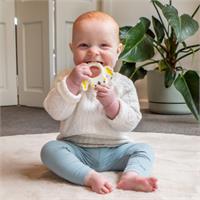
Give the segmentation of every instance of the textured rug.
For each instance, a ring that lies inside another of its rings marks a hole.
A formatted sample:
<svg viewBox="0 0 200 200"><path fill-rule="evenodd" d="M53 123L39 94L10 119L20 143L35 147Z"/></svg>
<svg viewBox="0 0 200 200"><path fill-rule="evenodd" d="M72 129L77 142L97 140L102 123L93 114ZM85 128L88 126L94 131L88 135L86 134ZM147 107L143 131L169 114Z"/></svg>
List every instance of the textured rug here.
<svg viewBox="0 0 200 200"><path fill-rule="evenodd" d="M105 195L96 194L85 187L73 185L55 175L44 166L42 164L40 160L40 148L48 141L56 138L57 133L26 135L10 136L0 137L0 148L1 152L0 163L0 199L7 200L67 200L71 199L76 200L138 200L199 200L200 194L200 136L189 136L172 134L152 133L147 133L131 132L131 137L137 142L146 142L153 146L156 154L156 160L152 174L158 178L159 189L155 192L151 193L147 193L130 191L126 191L115 189L112 193ZM120 174L113 172L105 172L104 175L108 177L114 185L117 181Z"/></svg>

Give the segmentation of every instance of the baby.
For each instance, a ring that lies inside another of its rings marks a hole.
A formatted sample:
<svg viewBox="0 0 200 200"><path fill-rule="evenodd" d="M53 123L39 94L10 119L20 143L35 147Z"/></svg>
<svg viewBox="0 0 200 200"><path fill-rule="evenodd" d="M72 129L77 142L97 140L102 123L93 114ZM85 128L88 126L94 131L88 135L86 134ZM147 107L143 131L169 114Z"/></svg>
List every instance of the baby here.
<svg viewBox="0 0 200 200"><path fill-rule="evenodd" d="M85 92L80 85L95 75L91 71L89 65L93 62L114 68L119 55L122 49L119 39L119 27L113 18L105 13L96 11L92 11L83 14L77 18L73 25L73 33L72 42L70 45L73 55L75 66L70 73L57 82L55 87L48 94L44 102L44 106L47 112L56 120L60 120L60 133L55 141L51 141L44 145L41 151L41 158L44 164L52 171L59 176L75 184L89 186L93 192L103 194L110 193L114 188L110 181L99 172L108 171L123 171L123 172L116 186L118 189L151 192L157 190L157 179L153 177L149 177L154 159L154 153L149 145L141 143L135 143L129 140L127 132L132 131L137 125L141 119L141 115L136 90L131 80L117 72L113 73L113 77L108 84L98 84L94 87L89 87Z"/></svg>

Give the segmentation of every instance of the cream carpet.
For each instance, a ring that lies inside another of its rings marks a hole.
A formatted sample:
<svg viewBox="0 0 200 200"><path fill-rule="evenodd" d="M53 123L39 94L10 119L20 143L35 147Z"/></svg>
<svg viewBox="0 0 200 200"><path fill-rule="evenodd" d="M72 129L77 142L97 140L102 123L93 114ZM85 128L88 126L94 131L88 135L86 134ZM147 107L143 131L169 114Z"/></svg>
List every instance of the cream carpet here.
<svg viewBox="0 0 200 200"><path fill-rule="evenodd" d="M0 137L0 148L1 152L0 163L0 199L5 200L89 200L171 200L200 200L200 136L189 136L172 134L152 133L135 133L130 133L135 141L140 142L146 142L152 145L156 153L156 160L152 174L159 179L159 190L153 193L146 193L130 191L125 191L116 189L111 193L106 195L102 195L94 193L85 187L73 185L59 178L49 171L40 161L40 148L48 141L56 138L57 133L41 134L28 135L8 136ZM114 185L118 179L119 174L114 172L106 172L104 173Z"/></svg>

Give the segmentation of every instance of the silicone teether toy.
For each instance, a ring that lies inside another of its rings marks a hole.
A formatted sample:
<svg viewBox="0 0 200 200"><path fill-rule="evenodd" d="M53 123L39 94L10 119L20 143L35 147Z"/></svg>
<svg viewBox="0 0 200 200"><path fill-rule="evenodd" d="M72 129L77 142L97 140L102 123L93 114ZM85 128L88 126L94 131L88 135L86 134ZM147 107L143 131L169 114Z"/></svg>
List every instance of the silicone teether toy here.
<svg viewBox="0 0 200 200"><path fill-rule="evenodd" d="M92 73L92 77L87 80L82 81L82 83L81 85L83 90L86 91L88 90L89 85L93 88L95 88L96 85L104 84L108 84L109 80L112 78L113 74L113 69L108 66L102 66L100 63L94 62L90 63L87 65L89 66Z"/></svg>

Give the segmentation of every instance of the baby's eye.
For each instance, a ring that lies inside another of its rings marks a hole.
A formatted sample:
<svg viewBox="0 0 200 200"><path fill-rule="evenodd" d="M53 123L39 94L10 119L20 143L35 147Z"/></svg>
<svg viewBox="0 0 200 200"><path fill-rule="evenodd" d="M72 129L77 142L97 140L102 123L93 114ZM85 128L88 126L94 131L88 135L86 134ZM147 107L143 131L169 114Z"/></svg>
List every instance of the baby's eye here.
<svg viewBox="0 0 200 200"><path fill-rule="evenodd" d="M106 43L102 43L101 46L101 48L109 48L110 46L110 45Z"/></svg>
<svg viewBox="0 0 200 200"><path fill-rule="evenodd" d="M82 48L88 48L89 46L89 45L85 43L83 43L79 44L79 47Z"/></svg>

